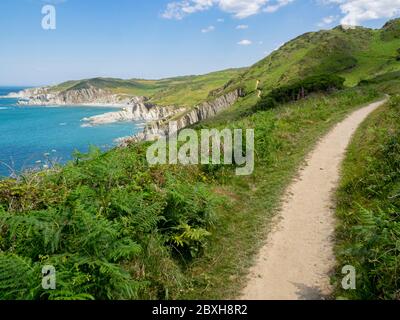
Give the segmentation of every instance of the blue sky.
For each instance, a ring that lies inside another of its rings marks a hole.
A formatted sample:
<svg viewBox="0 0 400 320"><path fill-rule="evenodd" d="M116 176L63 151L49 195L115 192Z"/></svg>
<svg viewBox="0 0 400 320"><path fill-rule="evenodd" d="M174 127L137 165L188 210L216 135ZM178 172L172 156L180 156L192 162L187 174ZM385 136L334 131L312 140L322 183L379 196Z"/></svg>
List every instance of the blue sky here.
<svg viewBox="0 0 400 320"><path fill-rule="evenodd" d="M227 68L251 65L285 42L305 32L332 27L340 23L357 24L375 28L381 27L386 20L400 14L400 0L380 0L381 6L377 5L375 0L178 0L12 0L0 0L0 85L44 85L57 83L67 80L104 76L126 78L160 78L179 75L200 74ZM50 3L56 7L56 30L43 30L41 24L43 16L41 12L43 6Z"/></svg>

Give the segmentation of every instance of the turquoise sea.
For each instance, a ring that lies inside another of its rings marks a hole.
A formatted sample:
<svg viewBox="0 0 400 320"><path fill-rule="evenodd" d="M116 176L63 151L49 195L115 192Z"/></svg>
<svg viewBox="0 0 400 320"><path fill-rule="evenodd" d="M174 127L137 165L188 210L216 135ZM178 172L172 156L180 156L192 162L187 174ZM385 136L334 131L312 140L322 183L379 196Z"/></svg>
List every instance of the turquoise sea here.
<svg viewBox="0 0 400 320"><path fill-rule="evenodd" d="M17 105L17 99L0 98L0 176L9 176L14 170L18 173L25 169L40 168L46 167L48 160L64 163L72 158L72 154L75 150L86 152L91 145L99 146L103 151L112 148L115 144L114 139L134 134L141 130L143 124L139 123L125 122L93 127L82 127L81 119L91 116L117 110L115 108L105 107L70 106L54 107L37 106L33 107L29 106L23 107ZM24 88L8 87L0 87L0 96L4 96L11 92L19 91Z"/></svg>

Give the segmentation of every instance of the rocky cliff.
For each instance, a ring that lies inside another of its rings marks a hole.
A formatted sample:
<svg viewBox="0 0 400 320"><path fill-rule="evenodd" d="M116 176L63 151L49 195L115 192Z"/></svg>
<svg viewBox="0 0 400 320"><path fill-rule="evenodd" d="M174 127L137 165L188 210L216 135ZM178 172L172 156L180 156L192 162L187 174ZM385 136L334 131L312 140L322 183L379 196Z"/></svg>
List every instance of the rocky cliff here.
<svg viewBox="0 0 400 320"><path fill-rule="evenodd" d="M132 142L145 141L152 141L172 134L169 124L172 121L176 122L175 132L184 128L214 116L220 112L232 106L243 94L243 90L239 89L214 99L216 100L203 103L179 117L164 119L150 123L145 127L144 131L132 137L129 137L118 139L118 141L122 146Z"/></svg>
<svg viewBox="0 0 400 320"><path fill-rule="evenodd" d="M85 122L84 126L89 126L98 125L117 122L122 121L156 121L168 118L183 112L187 109L183 108L177 108L172 106L164 107L158 106L147 102L147 99L143 97L134 97L129 100L121 111L106 113L101 115L95 116L88 118L84 118L83 121Z"/></svg>
<svg viewBox="0 0 400 320"><path fill-rule="evenodd" d="M22 105L64 105L87 104L101 104L106 105L113 104L126 104L129 99L120 95L112 94L110 91L99 88L91 87L74 90L59 91L59 92L51 90L52 89L48 87L27 89L17 93L10 94L9 97L19 98L20 99L18 103Z"/></svg>

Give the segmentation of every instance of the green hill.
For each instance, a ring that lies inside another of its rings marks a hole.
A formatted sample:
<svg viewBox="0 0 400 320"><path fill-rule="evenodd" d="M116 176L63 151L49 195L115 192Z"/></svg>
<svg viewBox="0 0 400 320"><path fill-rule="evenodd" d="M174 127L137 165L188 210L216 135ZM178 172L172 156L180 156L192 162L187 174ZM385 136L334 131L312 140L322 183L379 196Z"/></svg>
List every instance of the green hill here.
<svg viewBox="0 0 400 320"><path fill-rule="evenodd" d="M130 79L129 80L110 78L97 78L74 81L69 81L58 85L51 88L51 90L59 92L73 90L87 89L93 87L108 90L116 94L139 96L146 96L150 98L152 102L162 105L169 105L192 106L197 104L206 99L211 91L217 89L246 69L242 68L240 69L229 69L202 75L197 75L169 78L158 80Z"/></svg>
<svg viewBox="0 0 400 320"><path fill-rule="evenodd" d="M400 70L400 18L388 22L382 28L377 30L360 27L349 29L339 26L331 30L323 30L304 34L288 42L266 57L249 68L230 69L202 75L185 76L157 80L100 78L71 81L52 87L52 91L61 91L76 90L93 87L109 90L113 93L127 95L137 95L149 97L152 102L162 105L194 106L211 97L242 87L249 93L255 92L259 80L258 88L265 93L280 86L315 75L328 74L336 74L345 78L347 86L353 86L362 80L369 79L379 75Z"/></svg>
<svg viewBox="0 0 400 320"><path fill-rule="evenodd" d="M260 80L260 89L267 91L285 84L294 80L301 79L313 75L334 73L344 77L348 86L356 85L360 80L369 78L392 71L400 70L400 64L398 60L400 44L400 20L396 19L388 22L382 29L376 30L359 27L352 29L346 29L341 26L328 30L306 33L288 42L268 56L254 65L230 82L224 89L228 91L241 85L249 92L254 91L256 82Z"/></svg>

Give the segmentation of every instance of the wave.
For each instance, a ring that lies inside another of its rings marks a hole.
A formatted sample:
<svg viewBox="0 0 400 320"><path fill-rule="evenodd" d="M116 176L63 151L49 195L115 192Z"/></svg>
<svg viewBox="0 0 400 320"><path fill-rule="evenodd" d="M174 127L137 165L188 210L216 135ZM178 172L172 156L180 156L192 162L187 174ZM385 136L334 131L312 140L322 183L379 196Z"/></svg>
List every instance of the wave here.
<svg viewBox="0 0 400 320"><path fill-rule="evenodd" d="M0 110L7 110L11 108L8 107L0 107Z"/></svg>

